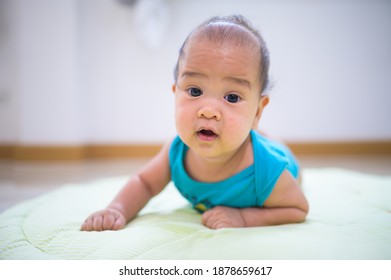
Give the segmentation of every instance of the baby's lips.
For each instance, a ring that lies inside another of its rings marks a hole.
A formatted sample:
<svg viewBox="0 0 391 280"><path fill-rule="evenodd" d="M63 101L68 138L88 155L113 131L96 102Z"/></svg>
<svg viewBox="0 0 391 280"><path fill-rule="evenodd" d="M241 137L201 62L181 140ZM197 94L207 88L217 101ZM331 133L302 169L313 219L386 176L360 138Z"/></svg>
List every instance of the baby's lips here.
<svg viewBox="0 0 391 280"><path fill-rule="evenodd" d="M207 136L212 136L217 135L214 131L205 129L203 129L200 131L198 132Z"/></svg>
<svg viewBox="0 0 391 280"><path fill-rule="evenodd" d="M209 142L215 140L218 136L214 131L206 129L203 129L199 131L198 130L197 134L200 140Z"/></svg>
<svg viewBox="0 0 391 280"><path fill-rule="evenodd" d="M213 128L209 127L200 127L197 133L202 133L208 135L218 135L218 134Z"/></svg>

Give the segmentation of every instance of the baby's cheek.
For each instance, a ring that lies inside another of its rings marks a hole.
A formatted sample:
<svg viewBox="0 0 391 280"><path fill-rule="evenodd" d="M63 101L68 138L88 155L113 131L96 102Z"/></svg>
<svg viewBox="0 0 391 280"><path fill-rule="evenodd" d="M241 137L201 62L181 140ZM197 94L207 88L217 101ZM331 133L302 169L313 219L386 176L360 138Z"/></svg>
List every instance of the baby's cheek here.
<svg viewBox="0 0 391 280"><path fill-rule="evenodd" d="M186 110L181 109L177 109L176 112L175 117L175 121L178 128L185 126L188 121L188 114L186 114Z"/></svg>
<svg viewBox="0 0 391 280"><path fill-rule="evenodd" d="M239 136L240 135L247 135L252 126L253 125L250 125L247 119L243 118L235 118L235 116L229 116L227 120L227 124L230 130Z"/></svg>
<svg viewBox="0 0 391 280"><path fill-rule="evenodd" d="M241 129L241 127L243 124L244 123L240 124L241 121L240 121L236 118L232 116L229 116L226 121L227 122L227 126L233 130Z"/></svg>

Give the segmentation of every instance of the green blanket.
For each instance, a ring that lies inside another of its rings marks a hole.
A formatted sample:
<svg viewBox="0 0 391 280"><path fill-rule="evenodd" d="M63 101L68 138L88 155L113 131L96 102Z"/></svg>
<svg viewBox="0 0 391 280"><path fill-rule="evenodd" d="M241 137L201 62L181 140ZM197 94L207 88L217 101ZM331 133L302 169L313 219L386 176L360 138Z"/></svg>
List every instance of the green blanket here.
<svg viewBox="0 0 391 280"><path fill-rule="evenodd" d="M363 174L341 169L305 169L303 175L303 188L310 204L310 211L306 223L265 227L211 230L203 226L199 214L191 208L171 184L145 207L136 219L130 222L125 229L118 231L92 232L80 232L79 228L84 219L94 211L105 207L118 191L128 177L109 178L80 184L67 185L35 199L21 203L0 214L0 259L7 259L391 259L391 177L386 177Z"/></svg>

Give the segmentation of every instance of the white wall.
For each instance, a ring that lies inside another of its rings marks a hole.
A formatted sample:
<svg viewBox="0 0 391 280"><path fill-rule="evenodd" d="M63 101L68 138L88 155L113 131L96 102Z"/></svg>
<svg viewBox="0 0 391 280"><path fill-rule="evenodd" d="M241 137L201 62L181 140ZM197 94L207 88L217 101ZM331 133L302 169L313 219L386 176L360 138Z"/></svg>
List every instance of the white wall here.
<svg viewBox="0 0 391 280"><path fill-rule="evenodd" d="M83 135L81 109L81 97L78 78L79 73L78 54L78 22L76 1L54 1L50 0L28 1L14 1L9 0L1 2L3 13L6 9L7 19L3 34L7 46L1 51L7 63L1 66L2 70L6 75L2 85L3 98L5 101L0 104L0 110L5 113L1 116L1 140L16 142L23 144L76 144L83 141ZM12 75L8 71L10 66Z"/></svg>
<svg viewBox="0 0 391 280"><path fill-rule="evenodd" d="M169 18L162 13L158 24L143 21L139 7L125 5L120 0L55 0L0 0L0 142L30 144L133 143L160 143L175 134L173 98L171 92L172 72L180 45L190 30L210 16L242 13L262 32L271 52L271 73L275 83L271 102L260 125L269 132L290 141L391 140L391 112L388 108L391 103L389 82L391 75L391 2L378 0L371 1L325 0L320 1L194 0L161 0L167 4ZM157 37L144 37L154 33ZM159 15L154 14L153 19L157 19Z"/></svg>
<svg viewBox="0 0 391 280"><path fill-rule="evenodd" d="M14 141L16 137L18 123L17 122L17 106L15 98L17 81L16 80L16 68L15 58L16 56L14 52L15 42L15 35L12 31L12 14L10 14L9 4L10 0L6 1L0 0L0 141L8 143Z"/></svg>

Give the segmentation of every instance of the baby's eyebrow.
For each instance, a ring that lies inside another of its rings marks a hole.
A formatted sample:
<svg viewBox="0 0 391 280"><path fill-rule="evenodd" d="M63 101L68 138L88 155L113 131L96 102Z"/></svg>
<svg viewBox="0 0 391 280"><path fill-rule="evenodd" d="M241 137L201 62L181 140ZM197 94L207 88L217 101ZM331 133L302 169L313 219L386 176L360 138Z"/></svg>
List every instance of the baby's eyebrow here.
<svg viewBox="0 0 391 280"><path fill-rule="evenodd" d="M182 75L182 79L184 77L196 77L207 78L209 77L205 74L197 72L186 71L186 73L185 71Z"/></svg>
<svg viewBox="0 0 391 280"><path fill-rule="evenodd" d="M248 88L251 90L251 84L248 80L240 78L234 77L227 76L229 77L225 77L224 80L231 81L235 83L239 84Z"/></svg>
<svg viewBox="0 0 391 280"><path fill-rule="evenodd" d="M248 88L251 89L251 84L248 80L236 77L226 76L228 77L224 77L224 80L230 81ZM197 72L196 72L187 71L182 74L182 78L185 77L196 77L207 78L209 77L205 74Z"/></svg>

